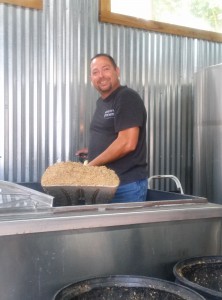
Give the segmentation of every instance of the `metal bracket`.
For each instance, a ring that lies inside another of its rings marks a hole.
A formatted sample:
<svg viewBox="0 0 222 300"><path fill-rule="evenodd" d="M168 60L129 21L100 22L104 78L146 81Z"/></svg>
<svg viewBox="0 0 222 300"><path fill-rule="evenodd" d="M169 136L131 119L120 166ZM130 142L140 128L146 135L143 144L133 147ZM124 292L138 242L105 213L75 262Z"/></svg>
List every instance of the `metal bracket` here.
<svg viewBox="0 0 222 300"><path fill-rule="evenodd" d="M174 181L176 184L178 190L180 190L180 193L183 194L184 194L182 186L179 180L176 176L172 175L154 175L156 176L152 176L148 178L148 187L150 190L150 182L154 179L160 179L169 178L173 180L174 180Z"/></svg>

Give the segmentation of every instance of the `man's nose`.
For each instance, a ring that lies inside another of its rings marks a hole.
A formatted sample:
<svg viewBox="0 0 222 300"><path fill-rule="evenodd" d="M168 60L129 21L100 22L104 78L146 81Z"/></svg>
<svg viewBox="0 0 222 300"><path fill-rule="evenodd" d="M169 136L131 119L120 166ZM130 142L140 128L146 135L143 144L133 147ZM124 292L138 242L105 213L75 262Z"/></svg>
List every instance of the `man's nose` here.
<svg viewBox="0 0 222 300"><path fill-rule="evenodd" d="M98 77L103 77L104 73L103 70L100 70L98 74L100 76Z"/></svg>

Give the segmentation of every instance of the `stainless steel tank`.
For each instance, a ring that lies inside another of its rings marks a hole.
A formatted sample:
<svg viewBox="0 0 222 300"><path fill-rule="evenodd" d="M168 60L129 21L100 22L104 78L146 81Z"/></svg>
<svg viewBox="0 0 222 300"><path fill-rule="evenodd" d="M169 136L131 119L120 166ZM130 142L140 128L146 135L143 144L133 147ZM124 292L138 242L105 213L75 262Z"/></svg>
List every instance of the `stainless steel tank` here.
<svg viewBox="0 0 222 300"><path fill-rule="evenodd" d="M0 181L0 264L1 268L0 277L0 300L51 300L57 292L69 284L91 278L114 275L145 276L174 281L173 268L177 261L190 257L216 255L222 255L221 239L222 235L222 205L208 202L205 198L193 197L176 193L162 192L161 200L113 204L78 205L59 207L53 207L53 197L21 185ZM174 194L173 199L168 198L169 194Z"/></svg>
<svg viewBox="0 0 222 300"><path fill-rule="evenodd" d="M218 64L207 68L195 74L194 93L194 138L193 171L193 194L196 195L206 197L211 202L222 203L222 64Z"/></svg>

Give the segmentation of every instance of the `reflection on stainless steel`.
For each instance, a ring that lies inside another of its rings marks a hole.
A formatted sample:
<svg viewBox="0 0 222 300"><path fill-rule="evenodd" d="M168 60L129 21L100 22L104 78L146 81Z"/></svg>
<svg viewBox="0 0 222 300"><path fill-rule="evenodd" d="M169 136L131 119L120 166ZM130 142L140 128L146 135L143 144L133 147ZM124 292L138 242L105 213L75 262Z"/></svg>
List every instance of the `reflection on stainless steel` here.
<svg viewBox="0 0 222 300"><path fill-rule="evenodd" d="M222 203L222 133L222 86L221 82L222 74L222 63L205 69L195 74L195 90L194 113L194 146L193 175L194 179L193 190L194 194L207 197L209 201L217 203Z"/></svg>
<svg viewBox="0 0 222 300"><path fill-rule="evenodd" d="M141 203L109 204L78 206L54 207L50 205L51 198L47 195L22 186L23 193L31 195L37 201L46 205L34 209L0 210L0 261L2 272L0 272L0 281L1 299L8 300L45 300L52 299L54 294L61 288L70 283L91 277L104 276L112 274L141 275L173 280L173 267L177 261L190 256L221 254L221 234L222 206L217 204L209 203L206 199L184 195L182 199L151 201ZM10 184L13 192L22 190L15 184Z"/></svg>

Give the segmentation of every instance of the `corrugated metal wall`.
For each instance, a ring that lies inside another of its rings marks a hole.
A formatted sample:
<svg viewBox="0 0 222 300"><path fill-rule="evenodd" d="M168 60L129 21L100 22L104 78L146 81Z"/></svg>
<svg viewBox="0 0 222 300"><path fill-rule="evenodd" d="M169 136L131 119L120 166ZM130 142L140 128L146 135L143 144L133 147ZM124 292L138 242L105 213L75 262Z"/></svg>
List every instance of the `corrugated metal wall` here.
<svg viewBox="0 0 222 300"><path fill-rule="evenodd" d="M39 181L47 166L61 160L75 160L75 150L87 145L89 124L98 94L91 86L89 75L89 63L92 56L99 52L107 52L114 56L121 69L122 84L126 84L139 92L143 98L148 112L148 138L149 176L156 174L172 174L178 176L186 192L192 191L192 134L193 128L192 113L193 91L193 74L201 68L222 62L222 44L176 36L167 35L108 24L98 23L98 0L45 0L43 10L41 11L0 4L0 134L1 138L0 149L0 179L18 182L23 181Z"/></svg>

